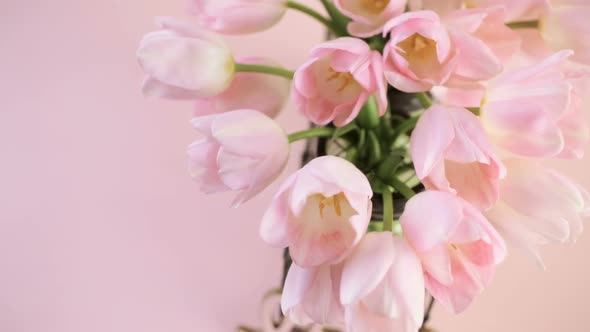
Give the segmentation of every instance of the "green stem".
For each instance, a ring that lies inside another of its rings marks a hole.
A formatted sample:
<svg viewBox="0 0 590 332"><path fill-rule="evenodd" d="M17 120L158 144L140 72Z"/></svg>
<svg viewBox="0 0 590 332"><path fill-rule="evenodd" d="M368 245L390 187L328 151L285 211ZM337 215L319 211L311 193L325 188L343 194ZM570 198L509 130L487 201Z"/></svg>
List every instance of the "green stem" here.
<svg viewBox="0 0 590 332"><path fill-rule="evenodd" d="M419 93L416 94L416 95L420 102L423 107L423 108L427 109L431 107L432 106L432 102L430 98L427 93L423 92Z"/></svg>
<svg viewBox="0 0 590 332"><path fill-rule="evenodd" d="M407 119L398 126L394 133L393 139L394 143L400 136L404 135L410 131L410 130L414 129L419 119L419 116L415 116Z"/></svg>
<svg viewBox="0 0 590 332"><path fill-rule="evenodd" d="M371 232L379 232L383 231L383 222L377 221L371 221L368 226L368 231Z"/></svg>
<svg viewBox="0 0 590 332"><path fill-rule="evenodd" d="M514 29L521 29L532 28L536 29L539 28L539 21L535 20L531 21L524 21L508 23L506 25L511 28Z"/></svg>
<svg viewBox="0 0 590 332"><path fill-rule="evenodd" d="M356 119L356 121L362 128L371 129L378 127L380 119L377 102L374 96L371 96L362 108L359 114Z"/></svg>
<svg viewBox="0 0 590 332"><path fill-rule="evenodd" d="M339 11L333 4L330 0L321 0L321 1L332 20L334 28L334 33L338 36L348 36L347 29L347 25L350 20Z"/></svg>
<svg viewBox="0 0 590 332"><path fill-rule="evenodd" d="M375 164L379 162L381 159L381 149L379 141L379 139L375 133L374 131L368 131L368 136L371 155L370 153L370 160L371 164Z"/></svg>
<svg viewBox="0 0 590 332"><path fill-rule="evenodd" d="M287 3L287 7L301 12L306 14L312 17L324 25L330 30L334 32L336 32L333 22L322 15L313 9L302 4L292 1L288 1Z"/></svg>
<svg viewBox="0 0 590 332"><path fill-rule="evenodd" d="M415 194L415 192L403 182L396 177L391 178L391 183L395 190L401 194L407 199L408 199L412 198Z"/></svg>
<svg viewBox="0 0 590 332"><path fill-rule="evenodd" d="M300 140L309 138L322 137L331 137L336 129L328 127L318 127L293 133L287 136L290 143Z"/></svg>
<svg viewBox="0 0 590 332"><path fill-rule="evenodd" d="M290 79L292 79L294 75L294 72L283 68L263 65L256 64L252 64L236 63L235 66L235 72L253 72L262 73L280 76Z"/></svg>
<svg viewBox="0 0 590 332"><path fill-rule="evenodd" d="M387 185L385 189L382 193L383 205L383 231L393 231L393 219L394 213L393 198L393 194L390 188Z"/></svg>

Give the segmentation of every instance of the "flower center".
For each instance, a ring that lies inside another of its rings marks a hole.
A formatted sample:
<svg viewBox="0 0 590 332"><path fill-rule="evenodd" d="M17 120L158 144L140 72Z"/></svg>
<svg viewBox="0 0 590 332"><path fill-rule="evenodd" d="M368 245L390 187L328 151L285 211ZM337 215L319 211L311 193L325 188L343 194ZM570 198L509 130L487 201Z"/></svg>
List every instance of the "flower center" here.
<svg viewBox="0 0 590 332"><path fill-rule="evenodd" d="M336 91L341 92L343 91L352 84L356 83L352 74L345 72L336 72L332 67L328 67L328 75L326 78L326 82L330 82L334 81L337 82L339 86Z"/></svg>
<svg viewBox="0 0 590 332"><path fill-rule="evenodd" d="M417 33L414 34L397 44L403 51L402 55L406 60L410 61L416 59L422 59L430 57L433 55L436 55L436 42Z"/></svg>
<svg viewBox="0 0 590 332"><path fill-rule="evenodd" d="M341 217L342 213L341 200L345 200L347 204L346 197L341 193L334 196L326 197L322 196L319 202L319 213L322 220L327 209L332 210L336 216Z"/></svg>
<svg viewBox="0 0 590 332"><path fill-rule="evenodd" d="M321 98L335 104L342 104L355 102L363 91L363 87L358 83L350 72L346 71L338 71L331 66L331 57L327 56L314 64L313 70L318 91Z"/></svg>
<svg viewBox="0 0 590 332"><path fill-rule="evenodd" d="M399 50L398 53L408 61L409 67L417 76L422 77L428 76L428 74L434 72L436 67L440 66L437 55L437 43L433 40L416 33L415 33L397 44Z"/></svg>
<svg viewBox="0 0 590 332"><path fill-rule="evenodd" d="M386 8L390 1L391 0L361 0L361 5L363 9L369 13L374 15L379 14Z"/></svg>

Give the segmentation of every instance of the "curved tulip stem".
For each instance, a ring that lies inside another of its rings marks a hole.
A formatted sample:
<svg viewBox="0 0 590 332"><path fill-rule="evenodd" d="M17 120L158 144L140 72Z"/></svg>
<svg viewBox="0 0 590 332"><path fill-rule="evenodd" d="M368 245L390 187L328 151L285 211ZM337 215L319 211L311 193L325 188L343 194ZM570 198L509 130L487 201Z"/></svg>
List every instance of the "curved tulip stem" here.
<svg viewBox="0 0 590 332"><path fill-rule="evenodd" d="M294 72L283 68L263 65L254 64L250 64L236 63L235 66L235 72L253 72L262 73L280 76L284 77L288 79L292 79L294 75Z"/></svg>
<svg viewBox="0 0 590 332"><path fill-rule="evenodd" d="M403 182L396 177L391 178L391 183L395 190L401 194L407 199L408 199L412 198L415 194L415 192Z"/></svg>
<svg viewBox="0 0 590 332"><path fill-rule="evenodd" d="M432 101L428 95L427 93L423 92L419 93L417 93L416 96L423 107L423 108L427 109L431 107L433 103L432 102Z"/></svg>
<svg viewBox="0 0 590 332"><path fill-rule="evenodd" d="M339 11L332 2L331 0L321 0L321 1L325 8L328 13L332 19L334 27L334 33L338 36L344 36L348 35L347 30L347 25L350 20Z"/></svg>
<svg viewBox="0 0 590 332"><path fill-rule="evenodd" d="M301 12L306 14L312 17L324 25L331 31L335 32L335 29L332 21L322 15L313 9L297 2L293 1L288 1L287 3L287 7Z"/></svg>
<svg viewBox="0 0 590 332"><path fill-rule="evenodd" d="M393 225L394 219L393 221L394 214L393 197L393 193L391 189L387 185L382 193L383 205L383 230L391 232L393 231Z"/></svg>
<svg viewBox="0 0 590 332"><path fill-rule="evenodd" d="M322 137L331 137L334 133L335 129L328 127L316 127L318 128L313 128L306 130L301 131L290 134L288 137L290 143L300 140L309 138Z"/></svg>
<svg viewBox="0 0 590 332"><path fill-rule="evenodd" d="M521 29L532 28L536 29L539 28L539 21L535 20L531 20L533 21L524 21L508 23L506 25L511 28L514 29Z"/></svg>

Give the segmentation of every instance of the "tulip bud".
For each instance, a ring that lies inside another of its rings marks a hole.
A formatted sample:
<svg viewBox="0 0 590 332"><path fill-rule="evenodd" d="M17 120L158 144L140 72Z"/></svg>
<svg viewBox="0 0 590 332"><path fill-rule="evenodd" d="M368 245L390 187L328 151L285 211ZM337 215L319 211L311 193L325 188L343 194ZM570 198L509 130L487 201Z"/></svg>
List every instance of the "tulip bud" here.
<svg viewBox="0 0 590 332"><path fill-rule="evenodd" d="M280 21L287 8L287 0L192 0L190 11L197 17L198 24L210 30L226 34L242 34L258 32L268 29Z"/></svg>
<svg viewBox="0 0 590 332"><path fill-rule="evenodd" d="M202 134L203 138L191 144L188 149L189 161L189 169L193 177L200 185L202 190L207 193L230 191L238 191L238 195L234 201L233 206L238 205L250 199L264 189L277 178L287 162L289 153L289 143L286 135L280 126L262 113L252 110L237 110L232 112L198 117L192 120L194 127Z"/></svg>
<svg viewBox="0 0 590 332"><path fill-rule="evenodd" d="M184 96L188 94L198 97L205 97L218 94L226 89L232 81L234 74L234 61L230 49L218 36L170 18L161 18L158 22L162 30L149 33L141 40L137 53L140 64L148 76L143 87L143 91L146 95L169 96Z"/></svg>

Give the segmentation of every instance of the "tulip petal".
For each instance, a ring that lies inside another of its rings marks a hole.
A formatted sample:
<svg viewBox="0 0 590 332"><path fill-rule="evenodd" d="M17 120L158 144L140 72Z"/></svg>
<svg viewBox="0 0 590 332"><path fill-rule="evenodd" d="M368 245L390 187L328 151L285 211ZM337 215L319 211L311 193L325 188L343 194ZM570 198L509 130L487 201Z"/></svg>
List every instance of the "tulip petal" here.
<svg viewBox="0 0 590 332"><path fill-rule="evenodd" d="M304 268L300 267L293 263L290 267L286 277L281 298L281 307L284 314L288 315L289 311L298 304L302 302L306 293L312 286L314 280L319 272L319 268Z"/></svg>
<svg viewBox="0 0 590 332"><path fill-rule="evenodd" d="M433 106L426 111L420 118L411 136L410 149L412 158L417 175L421 180L428 176L436 165L442 160L445 152L452 142L455 136L453 129L453 124L445 109L439 106Z"/></svg>
<svg viewBox="0 0 590 332"><path fill-rule="evenodd" d="M452 34L452 39L455 45L459 50L458 55L458 63L454 74L466 78L474 80L484 80L489 79L500 73L503 68L501 62L487 45L482 41L464 32L456 32Z"/></svg>
<svg viewBox="0 0 590 332"><path fill-rule="evenodd" d="M393 262L394 256L394 248L392 234L386 232L382 233L369 233L364 238L357 246L354 252L347 260L344 266L342 276L340 295L341 302L345 305L352 304L372 291L384 277Z"/></svg>
<svg viewBox="0 0 590 332"><path fill-rule="evenodd" d="M434 191L426 191L416 195L407 202L403 213L400 218L400 222L402 226L404 234L410 244L415 248L421 252L431 250L442 241L449 238L449 236L462 219L463 215L461 204L453 194L444 192Z"/></svg>
<svg viewBox="0 0 590 332"><path fill-rule="evenodd" d="M445 243L437 246L427 251L421 252L420 256L425 272L429 273L434 278L444 285L450 285L453 281L450 258L448 250L448 245Z"/></svg>

